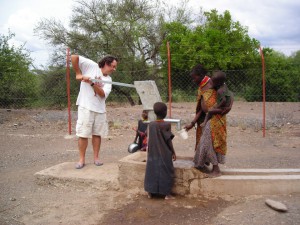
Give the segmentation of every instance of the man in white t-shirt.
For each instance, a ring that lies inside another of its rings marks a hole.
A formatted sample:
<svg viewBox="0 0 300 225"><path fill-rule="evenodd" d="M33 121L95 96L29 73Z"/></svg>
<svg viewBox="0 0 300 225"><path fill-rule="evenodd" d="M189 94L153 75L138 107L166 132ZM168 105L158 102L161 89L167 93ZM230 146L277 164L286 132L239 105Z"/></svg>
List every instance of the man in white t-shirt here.
<svg viewBox="0 0 300 225"><path fill-rule="evenodd" d="M78 118L76 126L76 134L78 137L79 157L79 161L76 165L75 169L80 169L84 167L85 163L85 155L88 144L88 138L92 138L92 142L94 155L94 163L96 166L100 166L104 164L99 160L99 155L101 143L101 137L108 135L108 124L106 118L106 108L105 101L112 89L112 84L102 82L99 80L112 81L110 74L116 70L118 61L117 57L107 56L100 60L98 64L90 59L77 55L72 55L71 60L73 68L76 74L76 79L81 81L79 94L76 103L78 106ZM96 78L97 81L93 82Z"/></svg>

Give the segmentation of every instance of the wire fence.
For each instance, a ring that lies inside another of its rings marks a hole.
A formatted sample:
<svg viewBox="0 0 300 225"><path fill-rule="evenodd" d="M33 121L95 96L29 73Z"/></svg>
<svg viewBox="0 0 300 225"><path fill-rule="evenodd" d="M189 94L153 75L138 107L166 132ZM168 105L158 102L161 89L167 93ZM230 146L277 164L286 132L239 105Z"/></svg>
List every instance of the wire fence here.
<svg viewBox="0 0 300 225"><path fill-rule="evenodd" d="M62 109L68 106L66 75L66 66L52 71L44 71L33 74L22 73L22 71L12 71L5 74L0 73L1 78L0 83L1 87L0 92L0 108L39 108ZM262 80L262 68L256 68L244 70L230 70L224 71L227 75L227 85L234 94L235 99L253 102L254 101L263 101ZM287 70L283 69L274 71L266 69L265 74L268 79L266 81L266 101L275 102L289 101L298 103L300 99L299 86L293 88L293 81L288 85L286 80L280 78L282 74L290 74L298 68L299 66L295 65L295 69L291 68ZM155 81L163 101L167 102L169 99L169 86L168 75L163 70L152 73L148 70L130 71L116 71L112 76L113 81L132 84L136 81L151 80ZM197 93L197 87L190 78L190 70L181 71L175 70L173 72L171 66L171 93L173 102L188 102L195 101ZM141 103L138 95L134 88L131 88L113 85L113 89L106 102L116 102L133 105ZM71 105L73 109L76 109L75 103L79 90L79 86L80 82L76 81L74 72L71 69L70 76L70 89ZM297 73L295 77L299 77Z"/></svg>

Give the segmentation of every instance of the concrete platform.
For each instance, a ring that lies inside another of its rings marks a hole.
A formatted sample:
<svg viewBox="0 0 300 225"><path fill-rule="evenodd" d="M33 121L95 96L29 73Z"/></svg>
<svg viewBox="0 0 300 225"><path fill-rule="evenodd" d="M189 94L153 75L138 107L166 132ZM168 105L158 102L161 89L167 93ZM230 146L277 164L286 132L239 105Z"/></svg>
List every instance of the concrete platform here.
<svg viewBox="0 0 300 225"><path fill-rule="evenodd" d="M179 157L174 163L175 169L175 182L173 192L180 195L232 195L236 196L288 194L300 192L300 169L229 169L222 171L223 176L215 178L208 178L207 174L201 172L193 167L192 159L187 157ZM83 169L77 170L74 168L75 162L68 162L57 165L41 171L35 174L36 182L41 185L70 186L78 188L90 188L100 190L119 190L124 188L129 189L138 189L143 191L143 187L146 162L146 152L136 152L123 158L117 163L111 163L98 167L93 164L87 164Z"/></svg>
<svg viewBox="0 0 300 225"><path fill-rule="evenodd" d="M88 188L100 190L119 190L118 173L118 164L114 163L110 163L100 166L96 166L93 164L87 164L81 169L75 169L75 162L64 162L66 163L59 164L41 171L34 174L36 182L41 185L67 186L78 188Z"/></svg>

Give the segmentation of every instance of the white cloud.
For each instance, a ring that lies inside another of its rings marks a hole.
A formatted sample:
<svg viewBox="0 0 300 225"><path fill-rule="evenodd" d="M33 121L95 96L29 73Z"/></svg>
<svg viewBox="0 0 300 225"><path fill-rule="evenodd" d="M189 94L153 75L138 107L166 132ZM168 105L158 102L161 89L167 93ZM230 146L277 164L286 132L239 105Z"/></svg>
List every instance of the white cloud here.
<svg viewBox="0 0 300 225"><path fill-rule="evenodd" d="M260 41L262 46L266 46L274 48L287 54L300 49L300 31L299 27L300 19L300 0L263 0L265 1L257 0L201 0L203 1L195 0L190 0L190 5L202 7L204 11L209 11L216 8L220 14L227 10L229 11L234 21L239 21L241 25L248 28L249 36Z"/></svg>
<svg viewBox="0 0 300 225"><path fill-rule="evenodd" d="M241 25L248 28L250 37L254 38L260 41L263 46L270 47L288 54L300 49L300 31L299 27L300 21L300 0L243 0L190 0L189 4L196 12L201 6L205 12L216 8L220 14L227 10L229 11L234 21L239 21ZM67 27L71 14L73 6L77 1L69 0L1 0L0 29L0 33L7 34L9 27L12 32L16 34L15 38L12 40L15 45L18 45L26 43L25 47L33 52L32 57L36 59L35 65L46 64L48 60L49 46L46 45L46 42L35 36L33 30L41 18L54 18L63 22ZM174 1L179 2L180 0Z"/></svg>
<svg viewBox="0 0 300 225"><path fill-rule="evenodd" d="M50 53L49 48L44 40L42 40L34 34L34 29L37 25L38 21L44 18L54 18L63 22L63 24L67 27L72 7L72 0L45 0L41 1L37 0L27 0L26 2L21 0L15 0L13 1L5 0L1 5L6 7L7 11L4 11L0 17L0 33L7 34L9 29L16 36L10 40L10 43L16 46L20 46L25 44L25 48L32 52L31 56L35 61L35 65L47 64Z"/></svg>

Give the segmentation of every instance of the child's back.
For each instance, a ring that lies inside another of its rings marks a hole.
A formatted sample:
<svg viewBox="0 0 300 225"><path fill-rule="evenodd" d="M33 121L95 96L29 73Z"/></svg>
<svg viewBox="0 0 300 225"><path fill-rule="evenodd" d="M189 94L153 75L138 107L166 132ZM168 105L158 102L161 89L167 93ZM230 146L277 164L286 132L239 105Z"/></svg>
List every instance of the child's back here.
<svg viewBox="0 0 300 225"><path fill-rule="evenodd" d="M157 194L166 195L166 199L171 198L171 190L173 185L174 175L174 169L173 162L176 158L172 143L174 136L171 131L171 123L162 121L164 120L160 118L158 120L150 122L148 128L148 148L146 168L144 186L145 190L150 198L152 194Z"/></svg>
<svg viewBox="0 0 300 225"><path fill-rule="evenodd" d="M231 100L232 94L229 90L226 84L224 83L222 86L218 87L217 92L217 104L219 108L229 107L231 103Z"/></svg>

